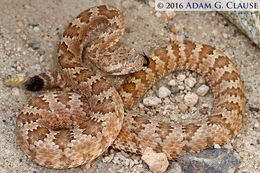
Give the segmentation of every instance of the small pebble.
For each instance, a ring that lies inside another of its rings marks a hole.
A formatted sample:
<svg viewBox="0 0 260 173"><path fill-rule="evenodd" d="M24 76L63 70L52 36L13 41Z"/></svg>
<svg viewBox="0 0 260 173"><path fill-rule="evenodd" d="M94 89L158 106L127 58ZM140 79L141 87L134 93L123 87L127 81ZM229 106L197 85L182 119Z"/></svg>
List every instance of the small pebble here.
<svg viewBox="0 0 260 173"><path fill-rule="evenodd" d="M180 89L179 90L179 86L171 86L170 89L171 93L176 94L174 93L178 93Z"/></svg>
<svg viewBox="0 0 260 173"><path fill-rule="evenodd" d="M45 51L43 50L39 50L38 52L40 56L44 55L45 53Z"/></svg>
<svg viewBox="0 0 260 173"><path fill-rule="evenodd" d="M162 103L161 99L157 97L150 96L143 99L143 104L146 106L154 106L159 104Z"/></svg>
<svg viewBox="0 0 260 173"><path fill-rule="evenodd" d="M182 85L180 85L178 86L179 90L184 90L186 88Z"/></svg>
<svg viewBox="0 0 260 173"><path fill-rule="evenodd" d="M196 93L200 96L204 96L208 93L209 89L209 87L208 86L203 84L204 85L202 85L197 89Z"/></svg>
<svg viewBox="0 0 260 173"><path fill-rule="evenodd" d="M187 106L192 107L196 105L198 101L198 96L194 93L188 92L190 93L187 93L184 97L184 101Z"/></svg>
<svg viewBox="0 0 260 173"><path fill-rule="evenodd" d="M6 120L3 120L1 121L5 124L3 125L8 125L8 122Z"/></svg>
<svg viewBox="0 0 260 173"><path fill-rule="evenodd" d="M180 81L184 81L186 77L184 74L179 74L177 77L178 80Z"/></svg>
<svg viewBox="0 0 260 173"><path fill-rule="evenodd" d="M184 81L184 82L188 87L192 88L196 83L196 79L192 77L188 77L190 78L186 78Z"/></svg>
<svg viewBox="0 0 260 173"><path fill-rule="evenodd" d="M32 29L36 32L39 32L40 30L40 28L39 27L35 27Z"/></svg>
<svg viewBox="0 0 260 173"><path fill-rule="evenodd" d="M176 80L173 79L169 81L168 84L169 86L173 86L177 85L177 84Z"/></svg>
<svg viewBox="0 0 260 173"><path fill-rule="evenodd" d="M40 43L38 42L34 42L33 44L32 42L30 46L32 47L32 49L36 50L40 48Z"/></svg>
<svg viewBox="0 0 260 173"><path fill-rule="evenodd" d="M169 164L167 157L165 153L157 153L150 148L146 148L142 156L142 160L148 165L150 170L154 172L161 173L165 172Z"/></svg>
<svg viewBox="0 0 260 173"><path fill-rule="evenodd" d="M183 113L189 108L183 103L179 103L178 106L179 110Z"/></svg>
<svg viewBox="0 0 260 173"><path fill-rule="evenodd" d="M12 88L12 94L17 97L20 97L20 92L19 88Z"/></svg>
<svg viewBox="0 0 260 173"><path fill-rule="evenodd" d="M164 98L170 95L171 93L171 92L167 87L161 86L163 87L160 87L157 94L158 94L158 97L163 98Z"/></svg>
<svg viewBox="0 0 260 173"><path fill-rule="evenodd" d="M156 12L155 15L155 16L159 18L160 16L161 18L161 13L160 12Z"/></svg>

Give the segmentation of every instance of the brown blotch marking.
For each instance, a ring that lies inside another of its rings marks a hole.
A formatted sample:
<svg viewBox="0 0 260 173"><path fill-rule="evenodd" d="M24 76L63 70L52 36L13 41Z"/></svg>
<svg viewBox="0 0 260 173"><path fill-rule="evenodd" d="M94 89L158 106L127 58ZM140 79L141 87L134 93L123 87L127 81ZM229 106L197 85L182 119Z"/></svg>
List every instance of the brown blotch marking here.
<svg viewBox="0 0 260 173"><path fill-rule="evenodd" d="M211 46L202 44L204 45L203 46L200 52L199 51L199 56L201 59L206 58L208 57L206 56L213 54L213 51L216 49Z"/></svg>
<svg viewBox="0 0 260 173"><path fill-rule="evenodd" d="M66 52L61 54L58 58L58 63L59 63L61 67L65 68L69 68L82 67L82 66L81 62L76 61L76 60L75 56L70 52L68 51Z"/></svg>
<svg viewBox="0 0 260 173"><path fill-rule="evenodd" d="M97 16L99 17L92 18L92 19L89 24L89 26L91 30L95 30L99 28L98 27L102 25L102 26L105 25L105 26L108 25L108 21L107 18L106 18L102 16Z"/></svg>
<svg viewBox="0 0 260 173"><path fill-rule="evenodd" d="M124 89L122 90L128 93L132 93L133 96L136 96L136 87L135 83L131 82L127 82L129 83L124 83L121 88Z"/></svg>
<svg viewBox="0 0 260 173"><path fill-rule="evenodd" d="M82 107L84 112L86 113L86 117L89 117L90 116L89 112L90 110L90 106L88 101L86 97L82 95L80 98L79 98L82 104L81 107Z"/></svg>
<svg viewBox="0 0 260 173"><path fill-rule="evenodd" d="M226 88L226 89L218 93L217 94L215 97L216 99L218 96L227 95L240 96L240 98L245 98L244 92L240 89L242 88Z"/></svg>
<svg viewBox="0 0 260 173"><path fill-rule="evenodd" d="M227 66L231 63L228 57L226 56L220 56L216 59L215 60L215 61L213 69L219 68Z"/></svg>
<svg viewBox="0 0 260 173"><path fill-rule="evenodd" d="M187 58L188 61L188 58L194 53L192 52L196 47L196 45L192 42L185 42L185 50L184 51Z"/></svg>
<svg viewBox="0 0 260 173"><path fill-rule="evenodd" d="M98 122L94 120L88 120L84 122L79 125L79 126L81 129L85 129L82 133L87 135L91 135L96 137L97 133L102 131L102 122Z"/></svg>
<svg viewBox="0 0 260 173"><path fill-rule="evenodd" d="M206 138L207 147L209 147L213 146L214 142L213 138L209 136L209 137Z"/></svg>
<svg viewBox="0 0 260 173"><path fill-rule="evenodd" d="M100 78L102 79L98 80L92 84L92 94L94 95L98 95L103 92L109 90L107 89L111 88L111 86L104 78Z"/></svg>
<svg viewBox="0 0 260 173"><path fill-rule="evenodd" d="M196 131L200 128L200 126L193 123L188 124L184 125L183 125L182 129L186 134L185 138L184 139L184 140L191 141L192 139L192 137Z"/></svg>
<svg viewBox="0 0 260 173"><path fill-rule="evenodd" d="M23 125L27 122L28 122L28 118L26 118L30 115L29 114L28 112L23 113L25 112L21 111L17 119L16 125L18 125L18 121L21 121Z"/></svg>
<svg viewBox="0 0 260 173"><path fill-rule="evenodd" d="M64 37L70 37L71 38L80 36L79 35L79 28L77 26L73 25L71 24L73 23L70 23L67 29L64 31L63 36Z"/></svg>
<svg viewBox="0 0 260 173"><path fill-rule="evenodd" d="M42 140L48 136L46 135L50 132L49 131L47 128L38 126L36 129L30 130L28 132L28 138L27 140L29 144L34 145L34 142L40 140Z"/></svg>
<svg viewBox="0 0 260 173"><path fill-rule="evenodd" d="M71 135L69 130L63 130L61 131L55 135L55 139L52 141L57 145L58 145L61 150L64 151L65 148L67 148L67 146L71 141L72 140Z"/></svg>
<svg viewBox="0 0 260 173"><path fill-rule="evenodd" d="M81 19L80 20L80 22L85 23L89 23L89 20L91 16L92 12L91 12L88 10L87 10L83 12L78 15L77 18Z"/></svg>
<svg viewBox="0 0 260 173"><path fill-rule="evenodd" d="M219 125L222 127L226 128L226 129L230 130L231 137L232 136L234 135L234 130L236 129L231 129L231 124L229 123L225 123L226 118L224 117L220 114L217 115L209 116L208 115L208 120L210 124L214 124Z"/></svg>
<svg viewBox="0 0 260 173"><path fill-rule="evenodd" d="M154 152L161 153L162 151L162 146L159 144L156 145L154 150L156 151Z"/></svg>
<svg viewBox="0 0 260 173"><path fill-rule="evenodd" d="M174 56L176 57L175 61L177 62L175 62L177 65L177 69L179 69L179 64L180 56L179 45L177 44L173 44L171 45L173 52Z"/></svg>
<svg viewBox="0 0 260 173"><path fill-rule="evenodd" d="M133 73L135 74L131 76L131 78L140 79L142 84L143 84L147 87L149 87L149 83L150 82L146 81L150 79L147 79L147 73L145 71L141 70L139 71L135 73Z"/></svg>
<svg viewBox="0 0 260 173"><path fill-rule="evenodd" d="M172 128L170 124L171 123L165 122L160 122L159 124L158 122L157 128L160 130L156 130L156 134L157 132L158 134L161 139L161 141L164 141L168 135L172 132Z"/></svg>
<svg viewBox="0 0 260 173"><path fill-rule="evenodd" d="M114 112L115 110L115 105L113 99L112 101L112 97L108 97L110 98L104 98L104 100L102 102L100 101L97 102L91 110L92 111L97 113L104 114L111 112Z"/></svg>
<svg viewBox="0 0 260 173"><path fill-rule="evenodd" d="M28 103L28 105L33 107L36 108L46 110L50 110L49 103L43 100L43 97L45 96L37 96L39 97L35 97L31 99Z"/></svg>
<svg viewBox="0 0 260 173"><path fill-rule="evenodd" d="M107 7L104 5L98 7L99 9L99 15L103 15L109 18L110 19L114 18L115 16L119 16L120 15L119 11L115 10L107 10Z"/></svg>
<svg viewBox="0 0 260 173"><path fill-rule="evenodd" d="M239 114L242 114L241 109L240 111L241 106L240 108L239 103L229 102L231 101L227 101L225 102L224 102L220 104L217 105L217 107L220 107L225 108L229 111L236 110L238 110Z"/></svg>
<svg viewBox="0 0 260 173"><path fill-rule="evenodd" d="M154 74L156 79L158 78L158 75L156 69L156 64L154 60L150 58L149 57L149 62L150 62L148 67L145 68L150 68L151 69L153 74ZM130 77L134 76L136 73L134 73L130 75Z"/></svg>
<svg viewBox="0 0 260 173"><path fill-rule="evenodd" d="M192 149L188 146L186 145L185 145L181 148L185 151L188 152ZM176 157L174 154L172 157Z"/></svg>
<svg viewBox="0 0 260 173"><path fill-rule="evenodd" d="M61 42L63 43L59 44L59 46L58 50L63 52L67 52L68 50L68 46L64 43L66 42Z"/></svg>
<svg viewBox="0 0 260 173"><path fill-rule="evenodd" d="M227 71L224 72L224 73L215 85L220 84L222 80L229 81L233 80L234 81L240 79L240 77L238 73L234 71L231 72L231 73Z"/></svg>
<svg viewBox="0 0 260 173"><path fill-rule="evenodd" d="M76 81L80 83L81 82L86 81L93 76L93 73L89 71L86 69L81 69L83 70L79 70L81 71L75 75L76 77Z"/></svg>
<svg viewBox="0 0 260 173"><path fill-rule="evenodd" d="M168 67L167 69L168 63L168 62L170 58L167 54L168 52L166 48L167 47L165 47L155 50L154 54L158 57L160 57L160 60L164 62L164 67L163 68L166 72L167 74L168 70Z"/></svg>
<svg viewBox="0 0 260 173"><path fill-rule="evenodd" d="M71 104L69 103L70 99L69 96L70 96L68 92L61 92L63 93L59 93L56 97L60 103L61 102L64 106L65 104L66 108L70 109L72 107L68 104Z"/></svg>
<svg viewBox="0 0 260 173"><path fill-rule="evenodd" d="M39 115L41 114L36 113L32 113L34 114L27 115L27 121L30 122L37 122L35 121L39 119L43 117Z"/></svg>
<svg viewBox="0 0 260 173"><path fill-rule="evenodd" d="M143 117L133 117L134 121L134 123L132 123L132 126L136 128L135 129L134 133L138 135L141 131L145 129L146 128L142 125L146 125L151 123L147 118Z"/></svg>

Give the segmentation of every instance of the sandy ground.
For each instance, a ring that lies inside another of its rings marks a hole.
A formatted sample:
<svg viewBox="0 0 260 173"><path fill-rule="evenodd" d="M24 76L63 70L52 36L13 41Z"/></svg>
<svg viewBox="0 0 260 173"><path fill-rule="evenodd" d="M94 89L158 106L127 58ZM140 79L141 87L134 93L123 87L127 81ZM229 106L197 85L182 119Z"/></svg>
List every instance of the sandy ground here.
<svg viewBox="0 0 260 173"><path fill-rule="evenodd" d="M0 0L0 74L1 79L0 84L1 89L0 102L0 172L84 172L82 168L77 168L66 170L57 170L47 169L32 162L28 159L16 143L15 128L15 122L21 108L30 98L39 94L30 92L16 88L9 88L3 85L3 81L8 78L20 75L32 75L52 69L57 68L56 56L57 54L56 50L63 31L70 21L80 12L93 6L104 4L110 4L122 10L126 21L126 33L120 41L126 45L134 47L141 52L144 51L148 54L155 48L163 44L169 43L171 39L198 41L212 45L220 49L228 55L236 65L241 76L244 82L247 99L247 111L243 127L240 134L232 143L230 147L236 151L241 164L236 172L260 172L260 139L259 135L260 105L260 49L258 48L232 24L225 20L222 16L215 12L179 12L173 15L171 19L167 19L164 15L157 12L149 5L148 1L125 1L121 0L99 1L98 2L82 0L75 1L63 0L47 0L43 1L37 0L32 1L28 0ZM141 161L139 156L109 150L112 155L106 154L114 160L104 163L102 155L93 163L92 168L87 172L150 172L147 166ZM167 172L179 172L175 162L171 162ZM134 164L129 164L129 160L134 162Z"/></svg>

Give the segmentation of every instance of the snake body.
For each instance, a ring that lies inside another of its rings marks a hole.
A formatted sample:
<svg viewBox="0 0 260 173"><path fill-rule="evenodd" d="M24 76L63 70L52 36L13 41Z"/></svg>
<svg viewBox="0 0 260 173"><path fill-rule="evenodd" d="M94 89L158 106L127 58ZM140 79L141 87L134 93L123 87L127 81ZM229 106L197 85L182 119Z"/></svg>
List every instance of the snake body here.
<svg viewBox="0 0 260 173"><path fill-rule="evenodd" d="M181 43L177 42L158 48L149 58L149 63L148 67L143 67L143 58L133 49L118 46L114 46L124 31L124 22L120 11L113 7L102 5L104 6L93 7L83 12L75 18L65 31L58 50L58 61L61 68L60 72L44 73L31 78L26 88L30 90L37 90L58 87L62 88L71 87L71 91L50 92L31 99L21 112L17 119L16 130L18 141L23 151L34 161L43 166L56 169L75 167L84 164L88 164L101 154L111 145L117 149L142 154L148 146L155 151L165 153L168 159L176 159L184 151L199 151L217 144L221 145L236 136L241 127L245 110L245 96L242 81L233 63L220 51L208 45L190 42ZM145 93L154 83L167 74L177 70L192 70L202 75L212 88L215 100L211 114L203 119L190 123L183 124L179 123L164 122L143 116L131 111L133 104L142 97ZM82 53L84 48L87 53L88 57L97 67L114 75L131 73L120 87L116 89L101 75L84 66L82 62ZM100 32L98 36L94 36L96 32Z"/></svg>

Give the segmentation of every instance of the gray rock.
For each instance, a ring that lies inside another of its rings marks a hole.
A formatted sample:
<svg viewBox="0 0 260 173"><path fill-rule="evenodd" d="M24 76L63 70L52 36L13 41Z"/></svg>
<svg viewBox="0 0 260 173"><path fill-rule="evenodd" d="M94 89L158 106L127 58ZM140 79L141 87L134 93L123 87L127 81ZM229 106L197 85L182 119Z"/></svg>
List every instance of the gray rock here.
<svg viewBox="0 0 260 173"><path fill-rule="evenodd" d="M233 173L240 163L238 159L235 155L234 152L225 148L220 148L222 149L210 149L204 150L198 153L190 153L192 152L185 153L179 157L178 162L180 164L181 168L184 173Z"/></svg>
<svg viewBox="0 0 260 173"><path fill-rule="evenodd" d="M175 86L171 86L170 89L171 93L174 93L172 94L177 93L178 93L180 89L179 88L177 85Z"/></svg>
<svg viewBox="0 0 260 173"><path fill-rule="evenodd" d="M234 24L244 33L259 47L260 47L260 22L259 24L260 18L260 12L258 11L254 12L240 11L219 11L219 12Z"/></svg>
<svg viewBox="0 0 260 173"><path fill-rule="evenodd" d="M38 42L33 42L33 44L32 42L30 46L32 47L32 49L36 50L40 48L40 43Z"/></svg>

